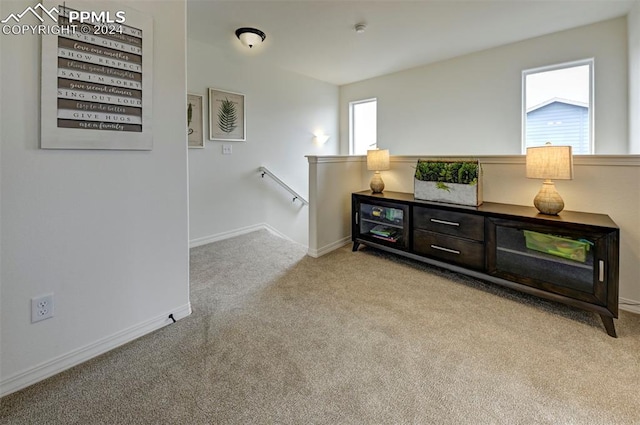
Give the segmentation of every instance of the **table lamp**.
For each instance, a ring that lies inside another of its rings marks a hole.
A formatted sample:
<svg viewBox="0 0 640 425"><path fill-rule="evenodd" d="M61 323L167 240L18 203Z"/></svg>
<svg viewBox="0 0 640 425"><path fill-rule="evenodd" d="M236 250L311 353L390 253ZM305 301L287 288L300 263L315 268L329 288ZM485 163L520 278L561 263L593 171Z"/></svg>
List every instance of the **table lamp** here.
<svg viewBox="0 0 640 425"><path fill-rule="evenodd" d="M526 159L526 177L531 178L544 179L542 187L534 199L534 205L541 213L549 215L557 215L564 207L564 203L560 195L556 190L552 179L559 180L571 180L573 177L573 160L571 146L554 146L548 141L544 146L532 147L527 148Z"/></svg>
<svg viewBox="0 0 640 425"><path fill-rule="evenodd" d="M370 187L373 193L381 193L384 189L384 184L379 171L390 170L389 150L376 150L367 150L367 169L375 172L370 182Z"/></svg>

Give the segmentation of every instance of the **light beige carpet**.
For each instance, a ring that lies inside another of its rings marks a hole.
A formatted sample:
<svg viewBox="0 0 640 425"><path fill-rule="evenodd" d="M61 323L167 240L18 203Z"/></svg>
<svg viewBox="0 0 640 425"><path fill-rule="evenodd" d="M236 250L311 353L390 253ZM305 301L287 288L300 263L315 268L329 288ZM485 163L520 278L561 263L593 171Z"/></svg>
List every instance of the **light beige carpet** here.
<svg viewBox="0 0 640 425"><path fill-rule="evenodd" d="M348 246L318 259L307 257L302 247L261 231L191 250L191 290L194 313L187 318L43 382L0 400L0 422L10 424L640 424L640 317L623 311L616 323L619 339L608 337L597 315L506 290L364 247L354 254Z"/></svg>

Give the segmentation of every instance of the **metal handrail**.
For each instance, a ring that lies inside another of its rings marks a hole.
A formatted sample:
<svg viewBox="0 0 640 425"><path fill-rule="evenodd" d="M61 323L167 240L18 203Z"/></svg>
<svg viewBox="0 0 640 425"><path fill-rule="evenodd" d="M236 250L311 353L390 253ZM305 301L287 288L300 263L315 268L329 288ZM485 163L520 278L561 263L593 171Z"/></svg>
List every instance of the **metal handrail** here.
<svg viewBox="0 0 640 425"><path fill-rule="evenodd" d="M262 173L262 178L267 175L277 182L280 185L294 196L292 202L298 200L305 205L309 205L309 202L300 195L289 186L280 179L264 166L260 166L258 171Z"/></svg>

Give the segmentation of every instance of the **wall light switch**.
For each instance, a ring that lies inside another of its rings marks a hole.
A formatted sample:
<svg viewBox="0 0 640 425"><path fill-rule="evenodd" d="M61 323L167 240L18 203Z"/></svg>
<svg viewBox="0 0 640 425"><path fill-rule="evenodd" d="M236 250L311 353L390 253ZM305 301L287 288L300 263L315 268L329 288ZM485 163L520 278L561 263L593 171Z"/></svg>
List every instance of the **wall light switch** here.
<svg viewBox="0 0 640 425"><path fill-rule="evenodd" d="M232 145L222 145L222 154L225 155L231 155L232 153Z"/></svg>

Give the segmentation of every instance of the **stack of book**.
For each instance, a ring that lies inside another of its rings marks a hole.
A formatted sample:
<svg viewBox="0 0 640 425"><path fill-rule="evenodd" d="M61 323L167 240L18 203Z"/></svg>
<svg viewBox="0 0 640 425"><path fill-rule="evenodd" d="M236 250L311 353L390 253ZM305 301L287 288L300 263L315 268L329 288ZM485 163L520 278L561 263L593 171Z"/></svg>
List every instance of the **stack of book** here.
<svg viewBox="0 0 640 425"><path fill-rule="evenodd" d="M397 242L400 237L398 233L398 229L394 228L390 228L383 225L377 225L368 232L373 236L373 237L393 242Z"/></svg>

